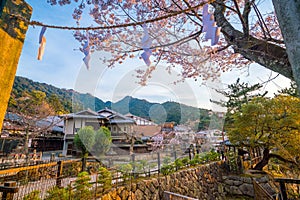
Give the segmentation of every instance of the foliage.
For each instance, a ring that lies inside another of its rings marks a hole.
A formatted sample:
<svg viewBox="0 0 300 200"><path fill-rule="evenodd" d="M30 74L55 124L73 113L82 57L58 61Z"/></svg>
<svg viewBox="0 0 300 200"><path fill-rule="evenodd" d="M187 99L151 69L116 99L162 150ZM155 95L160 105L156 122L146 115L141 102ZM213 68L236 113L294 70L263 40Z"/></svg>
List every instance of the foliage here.
<svg viewBox="0 0 300 200"><path fill-rule="evenodd" d="M196 166L196 165L204 163L204 161L200 155L201 154L197 154L193 157L194 158L190 160L189 164L192 166Z"/></svg>
<svg viewBox="0 0 300 200"><path fill-rule="evenodd" d="M233 68L248 66L252 61L292 79L292 70L287 55L279 24L271 6L264 4L259 0L249 1L244 0L232 1L215 0L211 2L209 9L214 16L217 26L221 27L221 39L217 45L207 45L203 31L203 19L201 15L203 6L208 1L158 1L127 1L113 0L108 3L102 3L105 1L94 1L84 0L79 2L72 16L79 23L85 10L90 10L91 21L95 22L102 30L91 30L88 39L92 51L97 50L109 52L110 57L102 57L108 67L123 63L125 59L137 58L143 50L142 45L137 44L143 35L141 23L146 25L152 41L151 49L155 67L159 61L166 63L169 69L173 66L182 66L181 77L186 78L196 78L200 76L204 79L215 78L222 72L229 71ZM139 70L137 76L141 78L141 84L145 84L153 69ZM86 31L75 31L74 36L82 46L87 39ZM49 0L50 5L65 5L70 4L71 0Z"/></svg>
<svg viewBox="0 0 300 200"><path fill-rule="evenodd" d="M41 191L35 190L33 191L24 197L23 200L41 200L40 196L39 198L40 192Z"/></svg>
<svg viewBox="0 0 300 200"><path fill-rule="evenodd" d="M189 161L189 158L185 157L186 158L182 158L181 162L182 162L185 167L188 163Z"/></svg>
<svg viewBox="0 0 300 200"><path fill-rule="evenodd" d="M166 164L161 167L160 171L163 175L167 176L165 175L170 175L171 174L175 171L175 167L173 163L169 164Z"/></svg>
<svg viewBox="0 0 300 200"><path fill-rule="evenodd" d="M140 160L137 162L131 163L131 165L135 167L135 172L141 173L140 172L147 174L145 173L149 172L147 171L150 170L150 166L147 160Z"/></svg>
<svg viewBox="0 0 300 200"><path fill-rule="evenodd" d="M98 156L99 156L103 155L109 151L112 141L111 133L109 129L106 127L99 127L101 128L97 130L95 134L95 144L93 146L93 152Z"/></svg>
<svg viewBox="0 0 300 200"><path fill-rule="evenodd" d="M224 91L218 90L216 91L218 92L224 96L227 100L228 101L214 102L215 103L227 108L229 113L233 113L239 111L241 108L243 104L247 104L249 102L255 97L262 97L264 96L268 93L266 92L262 94L256 92L258 90L264 86L260 84L249 85L249 84L244 82L240 82L240 79L238 78L235 83L231 84L228 85L228 89Z"/></svg>
<svg viewBox="0 0 300 200"><path fill-rule="evenodd" d="M61 188L56 187L52 188L53 189L47 191L48 195L46 196L45 200L68 200L70 199L69 195L70 197L70 188Z"/></svg>
<svg viewBox="0 0 300 200"><path fill-rule="evenodd" d="M112 185L112 176L111 172L104 167L100 167L98 171L98 183L99 183L103 186L101 186L104 190L105 191L109 189L111 189Z"/></svg>
<svg viewBox="0 0 300 200"><path fill-rule="evenodd" d="M73 199L76 200L88 199L92 199L92 194L89 188L91 188L91 184L89 183L90 179L90 177L88 173L86 172L83 172L79 173L74 185L75 187L74 195Z"/></svg>
<svg viewBox="0 0 300 200"><path fill-rule="evenodd" d="M117 166L117 170L121 172L123 175L124 180L128 180L130 178L133 168L132 164L126 163L128 164L121 164Z"/></svg>
<svg viewBox="0 0 300 200"><path fill-rule="evenodd" d="M95 143L95 132L92 126L87 126L80 129L75 136L74 141L75 145L82 151L82 155L83 157L87 157L88 155L88 153L92 148Z"/></svg>
<svg viewBox="0 0 300 200"><path fill-rule="evenodd" d="M54 199L61 200L67 200L71 199L76 200L88 199L92 199L92 194L90 190L90 189L92 185L88 182L90 181L90 177L88 173L86 172L82 172L78 174L77 179L76 179L74 184L74 188L70 185L66 188L61 188L55 187L47 192L48 194L45 200L56 200Z"/></svg>
<svg viewBox="0 0 300 200"><path fill-rule="evenodd" d="M278 91L279 93L280 94L287 95L295 97L299 97L298 88L296 82L292 81L290 84L290 87L289 88L285 88Z"/></svg>
<svg viewBox="0 0 300 200"><path fill-rule="evenodd" d="M205 154L205 155L204 159L210 161L216 161L220 160L220 156L222 156L217 152L212 150L208 152Z"/></svg>
<svg viewBox="0 0 300 200"><path fill-rule="evenodd" d="M265 165L271 156L276 156L284 161L288 162L297 163L298 161L296 160L299 155L300 149L298 143L300 136L300 118L299 114L300 110L300 99L289 96L278 96L271 99L261 98L255 98L250 103L243 105L240 111L234 114L234 128L230 129L228 133L230 141L234 144L244 147L250 148L261 147L264 151L264 163L261 167ZM269 153L272 149L272 154Z"/></svg>
<svg viewBox="0 0 300 200"><path fill-rule="evenodd" d="M185 166L182 160L182 159L179 158L174 161L174 162L176 169L180 169Z"/></svg>
<svg viewBox="0 0 300 200"><path fill-rule="evenodd" d="M262 94L261 94L257 91L263 86L260 84L249 85L248 83L240 82L240 79L238 78L235 83L229 84L227 89L223 91L219 90L217 90L217 92L223 95L227 100L227 101L210 101L221 106L226 107L227 111L225 118L224 129L225 130L233 126L233 114L236 112L240 111L241 108L243 104L246 104L250 102L253 98L258 97L263 97L268 93L266 92Z"/></svg>

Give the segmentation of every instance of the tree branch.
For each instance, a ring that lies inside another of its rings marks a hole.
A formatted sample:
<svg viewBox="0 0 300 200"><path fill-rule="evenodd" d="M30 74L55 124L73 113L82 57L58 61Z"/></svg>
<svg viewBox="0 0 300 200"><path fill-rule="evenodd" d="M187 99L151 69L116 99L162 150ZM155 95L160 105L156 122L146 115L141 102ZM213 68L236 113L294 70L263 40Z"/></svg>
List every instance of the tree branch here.
<svg viewBox="0 0 300 200"><path fill-rule="evenodd" d="M288 59L286 49L272 43L270 43L264 40L258 39L252 36L248 36L237 30L231 25L225 17L223 12L224 10L224 4L222 0L217 0L211 4L215 7L215 11L214 15L218 25L222 27L221 30L228 44L232 45L236 53L239 53L249 60L253 61L273 71L277 72L290 79L293 80L293 75L290 63Z"/></svg>

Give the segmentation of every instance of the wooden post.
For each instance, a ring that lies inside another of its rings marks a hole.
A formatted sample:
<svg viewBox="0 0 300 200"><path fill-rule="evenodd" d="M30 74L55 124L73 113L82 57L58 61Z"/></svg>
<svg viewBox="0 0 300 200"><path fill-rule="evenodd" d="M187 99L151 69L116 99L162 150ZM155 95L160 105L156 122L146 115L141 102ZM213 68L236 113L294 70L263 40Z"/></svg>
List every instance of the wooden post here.
<svg viewBox="0 0 300 200"><path fill-rule="evenodd" d="M287 196L285 184L283 181L281 181L279 182L280 186L281 200L287 200Z"/></svg>
<svg viewBox="0 0 300 200"><path fill-rule="evenodd" d="M17 193L19 188L16 187L16 182L14 181L8 181L10 182L6 182L5 181L4 186L0 186L0 192L4 193L2 195L2 200L13 200L14 193Z"/></svg>
<svg viewBox="0 0 300 200"><path fill-rule="evenodd" d="M161 162L160 159L160 152L157 152L158 159L157 157L158 161L158 173L160 173Z"/></svg>
<svg viewBox="0 0 300 200"><path fill-rule="evenodd" d="M61 186L61 182L62 176L61 178L63 169L63 165L62 161L58 161L57 164L57 171L56 182L56 186L60 188Z"/></svg>

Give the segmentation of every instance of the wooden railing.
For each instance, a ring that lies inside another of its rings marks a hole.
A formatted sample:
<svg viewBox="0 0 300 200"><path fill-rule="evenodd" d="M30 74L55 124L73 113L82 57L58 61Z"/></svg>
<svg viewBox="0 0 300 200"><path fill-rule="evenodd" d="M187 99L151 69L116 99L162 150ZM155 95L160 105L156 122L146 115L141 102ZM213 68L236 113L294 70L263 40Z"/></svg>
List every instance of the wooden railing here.
<svg viewBox="0 0 300 200"><path fill-rule="evenodd" d="M257 181L253 180L254 194L256 200L274 200L274 199L262 186L261 187Z"/></svg>
<svg viewBox="0 0 300 200"><path fill-rule="evenodd" d="M286 183L293 184L300 184L300 179L296 179L282 178L274 178L275 183L276 182L279 182L280 188L280 192L281 200L287 200L287 194L285 185Z"/></svg>

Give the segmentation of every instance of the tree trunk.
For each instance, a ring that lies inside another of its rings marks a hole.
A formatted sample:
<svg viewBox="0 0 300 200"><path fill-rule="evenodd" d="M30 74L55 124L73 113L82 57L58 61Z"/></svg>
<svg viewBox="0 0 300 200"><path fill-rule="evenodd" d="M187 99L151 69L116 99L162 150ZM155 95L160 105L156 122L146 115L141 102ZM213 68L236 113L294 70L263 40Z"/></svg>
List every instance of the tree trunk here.
<svg viewBox="0 0 300 200"><path fill-rule="evenodd" d="M286 50L286 49L270 42L255 38L234 28L226 18L223 11L225 7L224 0L215 0L212 4L215 8L214 16L217 23L222 29L221 30L224 35L226 42L234 48L235 52L240 54L249 60L253 61L265 67L266 68L278 73L292 80L294 79L295 75L293 77L293 74ZM286 2L281 0L283 5ZM283 10L288 10L284 8Z"/></svg>
<svg viewBox="0 0 300 200"><path fill-rule="evenodd" d="M256 170L262 170L264 166L265 166L267 165L270 158L270 153L268 148L265 148L263 152L263 157L261 161L257 164L256 165L254 168Z"/></svg>
<svg viewBox="0 0 300 200"><path fill-rule="evenodd" d="M284 40L286 46L286 50L288 55L288 58L292 68L294 79L297 83L299 95L300 93L300 1L294 0L289 0L285 1L281 0L273 0L273 3L278 20L280 27Z"/></svg>

